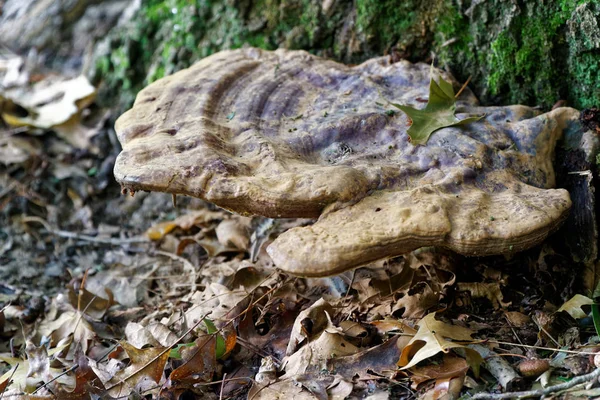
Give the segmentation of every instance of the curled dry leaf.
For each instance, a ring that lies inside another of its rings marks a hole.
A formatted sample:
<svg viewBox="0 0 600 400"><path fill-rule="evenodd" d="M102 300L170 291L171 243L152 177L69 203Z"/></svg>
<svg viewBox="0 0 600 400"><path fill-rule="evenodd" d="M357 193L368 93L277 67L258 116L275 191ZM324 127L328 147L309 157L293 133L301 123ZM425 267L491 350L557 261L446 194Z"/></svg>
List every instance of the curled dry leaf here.
<svg viewBox="0 0 600 400"><path fill-rule="evenodd" d="M129 322L125 329L125 333L128 343L137 348L142 348L148 345L155 347L169 347L177 342L178 338L168 327L161 323L152 323L145 326L135 322Z"/></svg>
<svg viewBox="0 0 600 400"><path fill-rule="evenodd" d="M249 219L246 221L241 221L238 219L229 219L221 222L216 229L216 235L219 242L225 246L231 246L239 250L244 251L248 249L250 237L249 232Z"/></svg>
<svg viewBox="0 0 600 400"><path fill-rule="evenodd" d="M108 393L115 397L126 396L133 391L148 386L149 381L158 384L163 376L163 371L169 355L168 348L154 347L139 349L122 340L120 344L127 353L130 360L128 366L116 373L112 379L106 383Z"/></svg>
<svg viewBox="0 0 600 400"><path fill-rule="evenodd" d="M590 306L594 304L593 300L585 296L577 294L563 304L557 311L565 311L575 319L579 319L587 317L588 313L583 311L582 306Z"/></svg>
<svg viewBox="0 0 600 400"><path fill-rule="evenodd" d="M285 376L290 378L310 372L314 372L326 370L330 370L329 361L336 358L351 355L358 352L360 349L344 339L343 335L334 327L330 325L331 328L326 329L315 339L306 344L290 356L284 360L284 364Z"/></svg>
<svg viewBox="0 0 600 400"><path fill-rule="evenodd" d="M83 313L74 311L67 311L62 313L59 317L52 321L44 321L40 326L38 330L40 334L52 338L52 343L57 343L73 334L73 342L80 345L85 353L87 350L90 343L96 338L96 334L90 324L85 318Z"/></svg>
<svg viewBox="0 0 600 400"><path fill-rule="evenodd" d="M54 77L50 77L30 87L21 87L0 92L0 98L7 100L2 111L2 117L6 123L12 126L29 126L44 129L54 129L58 135L74 146L80 148L88 148L91 136L98 132L95 130L88 131L79 125L80 111L92 104L96 94L96 90L83 75L76 78L66 80ZM18 110L27 110L27 116L21 117Z"/></svg>
<svg viewBox="0 0 600 400"><path fill-rule="evenodd" d="M160 240L167 234L173 231L174 229L179 228L186 231L195 226L201 226L210 222L224 219L228 214L222 211L213 211L203 208L203 209L190 212L180 216L171 221L160 222L150 227L146 232L147 237L152 240Z"/></svg>
<svg viewBox="0 0 600 400"><path fill-rule="evenodd" d="M210 381L215 371L216 365L216 339L214 335L205 335L196 339L193 346L182 348L181 352L183 360L183 364L171 372L169 379L175 382L182 382L184 381L189 383L206 382Z"/></svg>
<svg viewBox="0 0 600 400"><path fill-rule="evenodd" d="M28 160L32 157L41 154L41 145L35 138L29 138L13 136L7 136L3 137L0 131L0 164L8 165L22 163Z"/></svg>
<svg viewBox="0 0 600 400"><path fill-rule="evenodd" d="M469 329L444 323L435 319L435 313L430 313L418 322L419 329L416 334L402 351L398 364L403 369L407 369L414 366L418 363L431 357L441 352L445 353L449 353L451 349L461 349L465 352L469 366L478 374L478 369L483 360L477 351L476 351L454 341L472 341L471 336L473 332Z"/></svg>
<svg viewBox="0 0 600 400"><path fill-rule="evenodd" d="M311 337L320 334L330 323L328 314L333 315L333 308L328 302L321 298L314 303L308 308L299 313L294 323L286 352L287 356L294 353L302 342Z"/></svg>
<svg viewBox="0 0 600 400"><path fill-rule="evenodd" d="M503 300L503 295L501 289L500 284L496 282L489 283L471 282L459 282L457 285L457 291L466 291L470 293L473 298L485 298L490 301L495 309L508 307L511 303L510 302L506 303Z"/></svg>
<svg viewBox="0 0 600 400"><path fill-rule="evenodd" d="M442 363L411 368L411 374L410 378L413 383L413 388L415 388L422 383L431 380L436 380L460 377L464 378L470 367L464 359L448 353L444 355Z"/></svg>
<svg viewBox="0 0 600 400"><path fill-rule="evenodd" d="M111 306L115 304L112 291L107 287L103 287L104 293L101 295L95 294L84 288L78 288L77 291L72 283L67 286L68 294L68 298L70 303L75 309L79 310L97 320L100 320Z"/></svg>

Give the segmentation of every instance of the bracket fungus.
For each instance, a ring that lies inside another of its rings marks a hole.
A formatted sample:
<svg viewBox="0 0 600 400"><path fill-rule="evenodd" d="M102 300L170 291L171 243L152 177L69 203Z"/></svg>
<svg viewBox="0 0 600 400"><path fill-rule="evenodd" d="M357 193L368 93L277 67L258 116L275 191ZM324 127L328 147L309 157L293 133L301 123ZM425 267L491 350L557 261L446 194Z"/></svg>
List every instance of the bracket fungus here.
<svg viewBox="0 0 600 400"><path fill-rule="evenodd" d="M280 50L269 52L251 48L219 52L186 69L153 83L139 93L133 108L117 119L116 130L124 149L116 161L115 176L126 191L151 190L196 196L239 214L273 217L319 218L313 225L292 229L280 235L267 249L278 268L301 276L322 276L335 274L379 259L399 255L423 246L444 246L464 255L489 255L516 252L540 243L566 219L571 203L568 191L556 188L552 162L555 144L566 131L580 131L577 109L559 108L545 114L524 106L480 107L474 95L466 89L457 100L456 117L485 116L477 122L436 130L425 146L411 144L406 133L411 122L403 112L391 112L388 101L423 109L427 101L431 66L403 61L392 63L389 57L375 58L357 66L347 66L299 51ZM449 74L435 70L450 82L457 83Z"/></svg>

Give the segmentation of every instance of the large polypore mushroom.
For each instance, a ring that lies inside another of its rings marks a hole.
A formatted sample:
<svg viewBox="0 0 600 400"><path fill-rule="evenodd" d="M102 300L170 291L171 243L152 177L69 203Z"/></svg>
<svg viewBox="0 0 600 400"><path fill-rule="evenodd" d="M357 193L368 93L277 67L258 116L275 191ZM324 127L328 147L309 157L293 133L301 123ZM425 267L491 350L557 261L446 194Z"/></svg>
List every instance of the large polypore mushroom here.
<svg viewBox="0 0 600 400"><path fill-rule="evenodd" d="M389 112L387 101L423 108L427 100L430 75L429 65L404 62L392 63L388 57L377 58L353 67L322 59L301 51L243 49L217 53L187 69L155 82L140 92L133 107L117 121L116 129L123 148L115 167L115 176L125 189L159 191L196 196L235 212L273 217L320 217L313 225L292 229L279 236L267 249L278 268L304 276L331 275L375 260L402 254L422 246L444 246L464 255L488 255L520 251L541 242L564 221L571 204L568 191L553 188L555 183L552 161L555 144L566 129L578 129L576 109L560 108L544 115L526 106L482 107L467 89L457 101L458 118L485 114L479 122L437 130L423 147L411 144L406 133L410 122L405 114ZM453 83L452 77L437 71Z"/></svg>

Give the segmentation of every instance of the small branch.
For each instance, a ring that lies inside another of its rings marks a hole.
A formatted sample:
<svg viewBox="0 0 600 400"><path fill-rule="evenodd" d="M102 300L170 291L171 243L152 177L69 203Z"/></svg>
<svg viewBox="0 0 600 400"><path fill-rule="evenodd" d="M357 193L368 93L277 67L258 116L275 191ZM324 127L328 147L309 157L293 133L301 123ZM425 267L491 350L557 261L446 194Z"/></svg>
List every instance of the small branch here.
<svg viewBox="0 0 600 400"><path fill-rule="evenodd" d="M530 349L550 351L562 353L572 354L579 355L594 355L594 356L598 354L598 352L589 352L573 350L569 350L557 348L529 345L500 341L489 339L487 339L480 342L481 343L490 343L504 345L527 348Z"/></svg>
<svg viewBox="0 0 600 400"><path fill-rule="evenodd" d="M36 222L42 224L47 231L53 235L65 238L85 241L95 243L119 246L127 244L133 244L150 243L150 239L140 238L129 238L125 239L107 238L105 239L87 235L79 234L67 231L52 228L48 222L38 217L28 216L21 219L24 222Z"/></svg>
<svg viewBox="0 0 600 400"><path fill-rule="evenodd" d="M227 375L227 373L224 373L221 385L219 397L219 400L222 400L223 398L223 391Z"/></svg>
<svg viewBox="0 0 600 400"><path fill-rule="evenodd" d="M467 346L478 352L485 360L486 368L496 379L503 389L510 389L515 387L515 385L519 385L523 380L510 364L496 353L484 346L477 344L472 344Z"/></svg>
<svg viewBox="0 0 600 400"><path fill-rule="evenodd" d="M19 366L19 363L17 363L14 369L9 377L7 381L7 384L2 391L2 393L0 393L0 400L2 400L3 397L6 389L10 384L13 377Z"/></svg>
<svg viewBox="0 0 600 400"><path fill-rule="evenodd" d="M182 263L184 267L184 270L189 270L191 277L190 282L191 280L191 288L190 290L192 293L196 291L196 281L197 277L195 268L191 262L184 258L175 254L159 250L151 251L151 254L164 256L176 261L178 261Z"/></svg>
<svg viewBox="0 0 600 400"><path fill-rule="evenodd" d="M47 382L44 382L42 386L38 387L32 394L33 395L43 388L47 386L61 377L73 371L80 366L78 364L74 364L73 366L61 373Z"/></svg>
<svg viewBox="0 0 600 400"><path fill-rule="evenodd" d="M146 363L140 368L139 368L124 378L121 379L117 382L105 389L105 392L108 392L113 389L119 386L124 385L127 381L147 367L160 358L166 353L170 351L173 347L182 342L184 338L203 322L207 315L201 318L191 327L172 344L168 347L165 347L161 352Z"/></svg>
<svg viewBox="0 0 600 400"><path fill-rule="evenodd" d="M458 98L460 95L464 90L466 88L472 77L473 76L469 76L468 78L459 91L456 93L455 98Z"/></svg>
<svg viewBox="0 0 600 400"><path fill-rule="evenodd" d="M476 400L482 399L495 400L518 398L535 397L541 398L547 395L569 389L581 384L594 381L600 376L600 367L591 373L573 378L568 382L536 390L496 394L486 393L479 393L470 398Z"/></svg>

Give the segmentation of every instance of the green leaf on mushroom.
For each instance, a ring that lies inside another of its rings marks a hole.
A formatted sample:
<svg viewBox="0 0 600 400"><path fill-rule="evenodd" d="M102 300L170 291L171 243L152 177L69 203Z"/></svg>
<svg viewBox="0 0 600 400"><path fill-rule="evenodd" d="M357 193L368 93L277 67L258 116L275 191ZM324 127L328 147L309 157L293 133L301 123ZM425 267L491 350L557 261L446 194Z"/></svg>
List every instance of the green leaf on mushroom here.
<svg viewBox="0 0 600 400"><path fill-rule="evenodd" d="M407 114L412 123L407 132L413 145L425 145L432 133L442 128L466 124L480 120L483 116L470 117L460 120L455 116L456 106L456 100L452 84L446 81L440 76L438 84L433 77L430 79L429 98L426 107L422 110L417 109L410 106L391 103L390 104Z"/></svg>

